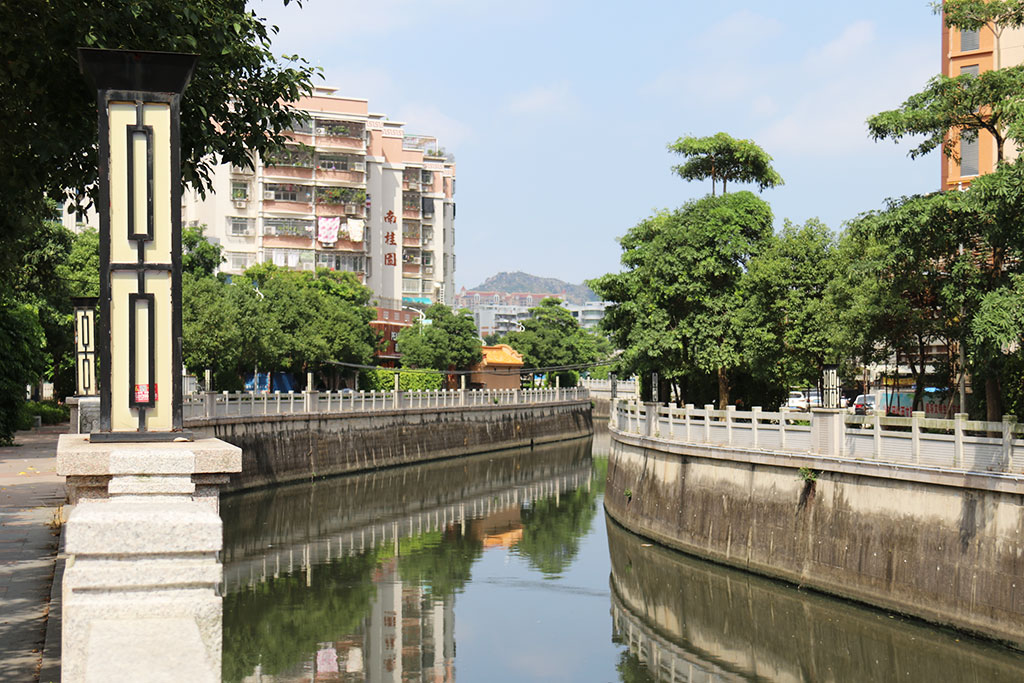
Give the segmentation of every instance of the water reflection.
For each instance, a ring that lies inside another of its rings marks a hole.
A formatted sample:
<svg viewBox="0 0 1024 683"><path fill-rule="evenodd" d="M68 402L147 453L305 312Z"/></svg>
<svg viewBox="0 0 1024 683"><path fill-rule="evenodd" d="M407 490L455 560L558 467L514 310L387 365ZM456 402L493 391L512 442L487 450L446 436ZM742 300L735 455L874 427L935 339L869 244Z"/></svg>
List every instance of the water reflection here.
<svg viewBox="0 0 1024 683"><path fill-rule="evenodd" d="M799 590L774 581L704 562L645 542L608 520L607 537L611 560L612 616L615 639L628 646L628 653L622 653L618 668L621 681L922 681L956 681L984 683L1024 680L1024 657L1009 650L842 601Z"/></svg>
<svg viewBox="0 0 1024 683"><path fill-rule="evenodd" d="M221 509L225 525L224 577L224 680L453 681L455 676L455 597L471 579L471 569L487 548L504 548L550 579L559 577L578 555L580 538L592 528L605 471L593 472L590 439L533 450L511 451L251 492L224 498Z"/></svg>

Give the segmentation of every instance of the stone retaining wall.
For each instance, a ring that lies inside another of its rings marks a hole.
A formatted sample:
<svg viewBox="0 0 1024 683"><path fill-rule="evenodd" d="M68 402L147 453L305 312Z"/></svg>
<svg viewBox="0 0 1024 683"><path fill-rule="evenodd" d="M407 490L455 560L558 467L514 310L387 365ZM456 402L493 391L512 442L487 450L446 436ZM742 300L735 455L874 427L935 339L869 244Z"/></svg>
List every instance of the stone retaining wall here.
<svg viewBox="0 0 1024 683"><path fill-rule="evenodd" d="M723 563L1003 641L1024 650L1024 478L1008 475L958 472L822 458L718 446L683 444L614 431L605 501L607 512L624 527L677 549Z"/></svg>
<svg viewBox="0 0 1024 683"><path fill-rule="evenodd" d="M186 421L186 426L198 435L215 437L243 448L242 473L233 476L224 490L228 491L420 462L507 448L524 447L589 435L593 431L590 401L586 400L509 406L485 406L417 409L341 414L308 414L198 419Z"/></svg>

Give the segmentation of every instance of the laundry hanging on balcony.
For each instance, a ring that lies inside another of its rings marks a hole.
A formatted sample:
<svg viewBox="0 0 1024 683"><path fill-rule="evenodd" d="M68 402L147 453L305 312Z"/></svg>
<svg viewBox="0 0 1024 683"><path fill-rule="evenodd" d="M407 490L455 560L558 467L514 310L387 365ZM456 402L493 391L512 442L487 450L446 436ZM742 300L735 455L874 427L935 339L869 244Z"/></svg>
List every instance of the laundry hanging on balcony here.
<svg viewBox="0 0 1024 683"><path fill-rule="evenodd" d="M360 219L348 219L348 229L349 239L353 242L363 242L364 221Z"/></svg>
<svg viewBox="0 0 1024 683"><path fill-rule="evenodd" d="M318 217L318 239L325 247L333 246L337 241L340 224L340 217L322 217Z"/></svg>

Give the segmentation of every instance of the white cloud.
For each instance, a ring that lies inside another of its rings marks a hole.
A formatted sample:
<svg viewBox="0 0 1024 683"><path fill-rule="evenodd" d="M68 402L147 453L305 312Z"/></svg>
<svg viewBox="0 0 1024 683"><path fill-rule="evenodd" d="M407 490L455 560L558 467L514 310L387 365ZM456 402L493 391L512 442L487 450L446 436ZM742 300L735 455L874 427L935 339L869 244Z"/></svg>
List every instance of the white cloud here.
<svg viewBox="0 0 1024 683"><path fill-rule="evenodd" d="M454 151L467 140L472 137L473 132L470 126L444 113L435 105L428 103L411 102L401 106L394 118L404 122L407 132L414 134L432 135L438 137L440 145Z"/></svg>
<svg viewBox="0 0 1024 683"><path fill-rule="evenodd" d="M542 116L569 116L579 111L580 107L578 99L572 92L570 84L566 79L555 83L535 87L527 91L511 97L507 102L505 108L508 112L521 115Z"/></svg>

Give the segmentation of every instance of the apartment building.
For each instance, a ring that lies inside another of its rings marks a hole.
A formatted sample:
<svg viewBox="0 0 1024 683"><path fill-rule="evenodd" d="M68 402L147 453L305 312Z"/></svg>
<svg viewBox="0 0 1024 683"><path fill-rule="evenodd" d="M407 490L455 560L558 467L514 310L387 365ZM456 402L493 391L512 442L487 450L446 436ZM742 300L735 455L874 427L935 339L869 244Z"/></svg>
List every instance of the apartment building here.
<svg viewBox="0 0 1024 683"><path fill-rule="evenodd" d="M963 31L946 27L943 23L942 34L942 74L952 78L966 73L976 75L991 70L1024 64L1024 29L1000 28L997 33L987 27L971 31ZM975 177L993 171L997 161L996 141L988 131L981 131L977 136L956 141L959 160L941 156L941 190L965 189ZM1005 158L1009 160L1015 158L1017 154L1013 144L1005 144L1004 148Z"/></svg>
<svg viewBox="0 0 1024 683"><path fill-rule="evenodd" d="M355 273L373 290L379 307L392 310L454 301L455 241L455 164L432 136L407 134L404 124L368 111L368 100L338 96L334 88L318 88L295 104L310 118L291 132L287 149L270 159L256 158L253 170L221 163L212 174L212 190L205 198L190 190L182 195L182 225L207 225L206 236L223 247L222 272L238 274L257 262L267 262L301 271L322 267ZM72 215L67 217L71 229L81 228ZM95 216L87 216L87 224L99 227Z"/></svg>

